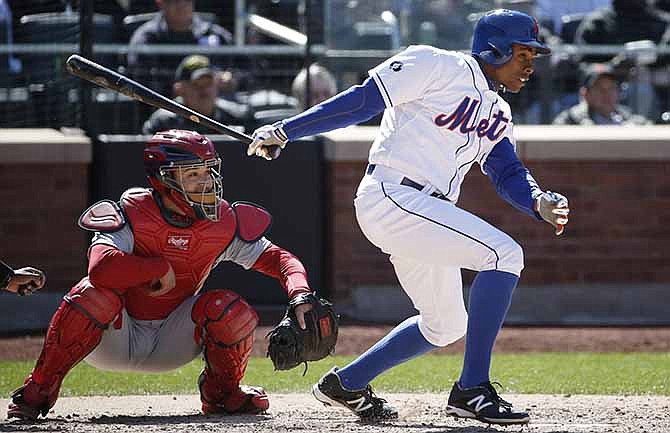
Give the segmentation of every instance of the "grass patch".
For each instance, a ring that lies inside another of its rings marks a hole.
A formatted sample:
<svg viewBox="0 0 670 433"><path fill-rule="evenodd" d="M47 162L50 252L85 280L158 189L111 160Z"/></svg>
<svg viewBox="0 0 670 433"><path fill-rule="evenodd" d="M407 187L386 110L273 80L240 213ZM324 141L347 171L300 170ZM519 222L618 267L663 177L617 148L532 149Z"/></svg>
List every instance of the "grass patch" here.
<svg viewBox="0 0 670 433"><path fill-rule="evenodd" d="M583 394L633 394L670 395L670 353L536 353L532 354L502 354L493 356L492 378L503 383L505 393ZM196 360L182 368L162 374L116 373L99 371L82 362L66 377L61 392L61 396L163 394L197 394L196 380L202 367L202 360ZM418 358L385 373L373 382L376 390L390 392L448 392L459 375L462 362L462 355L429 355ZM252 358L243 383L262 385L270 392L307 392L313 383L333 365L345 365L352 357L333 357L312 364L303 378L301 367L288 371L274 372L270 360L263 358ZM33 362L0 362L0 395L6 396L20 384L33 366Z"/></svg>

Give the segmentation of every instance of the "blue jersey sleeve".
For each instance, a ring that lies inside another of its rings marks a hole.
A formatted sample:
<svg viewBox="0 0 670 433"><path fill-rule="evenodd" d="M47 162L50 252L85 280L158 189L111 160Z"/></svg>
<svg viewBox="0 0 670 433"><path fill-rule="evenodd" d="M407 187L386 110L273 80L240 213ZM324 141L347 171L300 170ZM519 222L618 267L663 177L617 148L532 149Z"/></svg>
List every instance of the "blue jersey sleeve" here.
<svg viewBox="0 0 670 433"><path fill-rule="evenodd" d="M500 196L516 208L526 213L536 219L541 220L541 217L535 212L534 207L535 198L542 193L542 192L532 175L519 159L512 144L507 137L496 144L488 156L484 164L484 169Z"/></svg>
<svg viewBox="0 0 670 433"><path fill-rule="evenodd" d="M363 84L352 87L302 113L282 121L283 128L289 139L292 140L360 123L368 120L384 110L385 106L379 90L376 84L371 78L367 78Z"/></svg>

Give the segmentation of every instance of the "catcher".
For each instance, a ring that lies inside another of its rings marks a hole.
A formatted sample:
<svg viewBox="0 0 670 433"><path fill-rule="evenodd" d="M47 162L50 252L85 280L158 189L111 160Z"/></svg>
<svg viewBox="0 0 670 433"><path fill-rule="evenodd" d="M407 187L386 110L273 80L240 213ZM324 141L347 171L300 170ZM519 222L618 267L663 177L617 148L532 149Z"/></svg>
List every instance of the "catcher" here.
<svg viewBox="0 0 670 433"><path fill-rule="evenodd" d="M314 312L323 311L320 301L311 293L304 266L294 255L272 243L264 236L271 224L271 215L259 206L246 202L226 203L222 195L221 161L212 143L207 137L191 131L172 130L155 134L144 149L144 166L153 189L133 188L126 191L118 203L104 199L87 209L79 219L80 227L95 232L88 254L88 274L71 289L53 316L37 363L23 385L11 394L7 417L34 421L41 413L44 417L55 403L65 375L81 360L103 370L157 372L175 369L203 354L205 365L198 382L203 414L249 414L265 412L270 404L263 388L240 385L250 356L258 317L253 308L235 292L228 290L210 290L199 293L211 270L221 261L230 261L276 278L291 299L287 317L300 328L296 338L300 341L311 332L319 333L318 324L331 335L336 333L336 322L329 316L315 317ZM282 342L275 341L271 351L282 353Z"/></svg>

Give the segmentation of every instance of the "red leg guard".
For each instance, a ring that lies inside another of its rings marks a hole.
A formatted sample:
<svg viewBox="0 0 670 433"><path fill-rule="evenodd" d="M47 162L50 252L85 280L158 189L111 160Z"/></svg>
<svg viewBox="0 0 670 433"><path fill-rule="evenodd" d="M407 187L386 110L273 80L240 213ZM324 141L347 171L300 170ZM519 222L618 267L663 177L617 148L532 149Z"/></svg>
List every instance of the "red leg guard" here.
<svg viewBox="0 0 670 433"><path fill-rule="evenodd" d="M249 304L236 293L226 290L213 290L200 295L192 310L192 319L196 325L196 342L203 345L203 352L206 365L198 380L203 413L257 413L265 411L270 405L263 388L241 387L240 383L246 369L253 345L254 333L258 323L258 316Z"/></svg>
<svg viewBox="0 0 670 433"><path fill-rule="evenodd" d="M32 372L26 379L23 386L12 393L8 411L8 419L13 417L28 420L35 420L41 413L44 417L56 401L62 381L67 373L99 344L104 330L107 326L120 311L122 306L121 300L111 292L93 287L86 280L82 280L66 296L51 320L41 353Z"/></svg>

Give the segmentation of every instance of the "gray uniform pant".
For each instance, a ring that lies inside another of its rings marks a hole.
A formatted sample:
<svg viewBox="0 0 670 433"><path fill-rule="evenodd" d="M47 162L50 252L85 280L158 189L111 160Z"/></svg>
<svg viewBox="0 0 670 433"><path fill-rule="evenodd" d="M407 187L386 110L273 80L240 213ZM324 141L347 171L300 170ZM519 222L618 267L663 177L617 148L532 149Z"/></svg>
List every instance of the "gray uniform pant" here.
<svg viewBox="0 0 670 433"><path fill-rule="evenodd" d="M188 363L197 357L201 352L201 347L195 343L194 338L195 325L191 319L191 310L197 298L195 296L187 299L174 310L165 320L137 320L128 315L127 310L122 310L123 321L121 329L114 329L111 325L103 334L100 344L84 359L87 363L101 370L118 371L153 372L161 372L173 370Z"/></svg>

